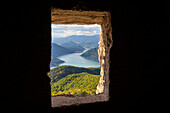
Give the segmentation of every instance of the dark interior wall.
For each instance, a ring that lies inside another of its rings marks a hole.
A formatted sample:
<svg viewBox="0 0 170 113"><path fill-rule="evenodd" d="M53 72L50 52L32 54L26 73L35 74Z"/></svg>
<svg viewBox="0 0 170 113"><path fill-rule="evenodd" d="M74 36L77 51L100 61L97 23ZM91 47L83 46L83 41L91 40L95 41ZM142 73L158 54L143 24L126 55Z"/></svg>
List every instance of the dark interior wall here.
<svg viewBox="0 0 170 113"><path fill-rule="evenodd" d="M162 87L160 85L160 76L164 75L167 68L169 52L167 37L167 29L169 26L169 22L168 3L162 2L154 2L150 3L139 0L135 2L115 0L112 1L108 0L101 1L93 0L68 0L70 1L60 0L37 1L26 0L22 2L12 1L6 1L2 4L6 7L2 10L2 25L3 29L2 34L3 34L1 51L2 53L2 65L3 69L1 73L1 89L3 108L8 107L5 111L12 110L21 111L22 113L36 110L38 112L46 111L47 112L94 112L107 112L111 111L116 113L121 112L134 112L136 113L149 111L150 112L161 110L162 98L168 94L162 95L163 91ZM110 101L101 103L88 104L77 106L66 107L51 109L50 106L50 87L49 83L50 81L46 74L49 70L51 33L50 12L50 6L66 9L108 11L112 13L113 45L111 49L110 92Z"/></svg>
<svg viewBox="0 0 170 113"><path fill-rule="evenodd" d="M13 110L18 112L21 111L22 113L27 112L33 112L33 110L40 111L48 110L51 102L50 95L50 80L47 76L46 72L50 71L49 70L49 66L51 51L51 41L50 37L51 33L50 18L51 20L50 13L50 7L49 2L35 1L26 0L22 2L12 1L7 1L2 5L7 6L2 10L2 20L3 18L2 25L3 30L2 32L3 36L2 41L2 64L3 69L1 75L2 90L1 91L2 97L1 102L2 102L7 113L10 112L7 110Z"/></svg>

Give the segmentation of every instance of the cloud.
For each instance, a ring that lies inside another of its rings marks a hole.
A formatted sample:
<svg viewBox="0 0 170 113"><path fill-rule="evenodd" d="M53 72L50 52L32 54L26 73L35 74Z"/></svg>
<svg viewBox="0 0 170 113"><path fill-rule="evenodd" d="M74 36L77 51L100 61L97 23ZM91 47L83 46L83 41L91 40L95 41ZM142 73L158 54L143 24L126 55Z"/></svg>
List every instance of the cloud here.
<svg viewBox="0 0 170 113"><path fill-rule="evenodd" d="M51 25L52 31L52 37L55 38L53 37L57 38L61 37L65 37L73 35L85 35L90 36L99 34L101 29L101 26L96 24L90 25L78 25L74 24L70 25L54 24Z"/></svg>
<svg viewBox="0 0 170 113"><path fill-rule="evenodd" d="M84 25L84 28L88 29L93 28L97 28L95 27L100 28L100 25L96 24L91 24L93 25Z"/></svg>
<svg viewBox="0 0 170 113"><path fill-rule="evenodd" d="M97 33L97 31L93 31L93 33Z"/></svg>

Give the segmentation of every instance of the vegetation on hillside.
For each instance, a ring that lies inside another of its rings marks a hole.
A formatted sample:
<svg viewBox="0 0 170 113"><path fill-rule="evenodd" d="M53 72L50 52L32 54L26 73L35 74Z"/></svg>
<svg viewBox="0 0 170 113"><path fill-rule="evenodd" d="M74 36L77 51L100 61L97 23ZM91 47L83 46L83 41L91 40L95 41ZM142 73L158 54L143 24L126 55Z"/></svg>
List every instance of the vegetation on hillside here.
<svg viewBox="0 0 170 113"><path fill-rule="evenodd" d="M94 47L96 48L93 48L87 51L80 56L82 56L86 58L91 59L96 61L100 61L98 59L98 47Z"/></svg>
<svg viewBox="0 0 170 113"><path fill-rule="evenodd" d="M59 81L52 84L51 87L52 96L58 95L61 94L95 94L97 85L98 85L100 77L99 75L95 75L83 72L83 73L72 74L68 75L65 77L59 80Z"/></svg>
<svg viewBox="0 0 170 113"><path fill-rule="evenodd" d="M48 75L51 79L51 92L52 96L58 95L61 94L95 94L96 89L98 82L99 84L100 74L100 67L96 68L86 68L70 66L60 66L53 68L48 74Z"/></svg>
<svg viewBox="0 0 170 113"><path fill-rule="evenodd" d="M88 68L78 67L66 65L64 66L60 66L56 67L51 70L50 71L48 74L48 75L51 79L51 83L57 82L57 81L70 74L73 74L85 72L90 73L88 74L100 75L100 67L96 68Z"/></svg>

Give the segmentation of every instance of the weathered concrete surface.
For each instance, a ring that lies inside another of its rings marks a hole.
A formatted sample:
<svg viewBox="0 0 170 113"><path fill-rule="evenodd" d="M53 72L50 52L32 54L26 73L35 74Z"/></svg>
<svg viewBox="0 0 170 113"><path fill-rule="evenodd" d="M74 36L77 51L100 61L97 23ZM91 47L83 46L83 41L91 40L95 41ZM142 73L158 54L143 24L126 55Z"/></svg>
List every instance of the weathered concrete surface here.
<svg viewBox="0 0 170 113"><path fill-rule="evenodd" d="M101 25L101 30L99 42L99 50L98 48L99 59L101 66L101 71L100 73L101 77L99 83L97 87L96 93L97 95L72 96L73 97L65 96L60 96L52 97L52 107L59 107L64 105L68 106L69 105L77 104L90 103L94 102L105 101L109 100L109 78L110 58L110 49L112 45L113 41L112 40L112 35L111 18L111 14L108 12L87 11L80 11L66 10L56 9L52 9L51 12L51 23L54 24L97 24Z"/></svg>
<svg viewBox="0 0 170 113"><path fill-rule="evenodd" d="M76 105L90 103L99 102L106 101L109 99L107 98L106 98L104 94L99 94L101 95L82 95L66 96L62 95L60 96L56 96L51 98L52 103L52 107L59 107L63 106Z"/></svg>

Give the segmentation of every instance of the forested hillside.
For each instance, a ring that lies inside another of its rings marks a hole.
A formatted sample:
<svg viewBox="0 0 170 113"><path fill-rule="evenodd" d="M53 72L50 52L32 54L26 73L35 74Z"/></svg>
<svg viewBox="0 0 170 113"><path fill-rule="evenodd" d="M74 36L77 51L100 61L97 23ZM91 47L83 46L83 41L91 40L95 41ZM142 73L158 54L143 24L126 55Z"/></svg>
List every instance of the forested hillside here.
<svg viewBox="0 0 170 113"><path fill-rule="evenodd" d="M99 83L100 73L100 67L98 68L86 68L70 66L59 66L57 67L52 69L48 74L48 75L51 79L51 88L52 96L58 95L61 94L80 94L84 93L89 94L94 94L96 90L97 84Z"/></svg>
<svg viewBox="0 0 170 113"><path fill-rule="evenodd" d="M98 47L94 48L93 48L87 51L80 56L82 56L86 58L91 59L96 61L100 61L98 59Z"/></svg>
<svg viewBox="0 0 170 113"><path fill-rule="evenodd" d="M99 83L100 75L95 75L84 72L83 73L71 74L70 74L63 78L59 80L59 81L52 84L51 87L52 96L58 95L61 94L95 94L98 83Z"/></svg>
<svg viewBox="0 0 170 113"><path fill-rule="evenodd" d="M49 71L48 75L51 79L51 83L57 82L57 81L70 74L73 74L85 72L96 75L99 75L100 73L100 67L98 68L85 68L81 67L69 66L59 66L57 67L56 67L50 70L50 73Z"/></svg>

